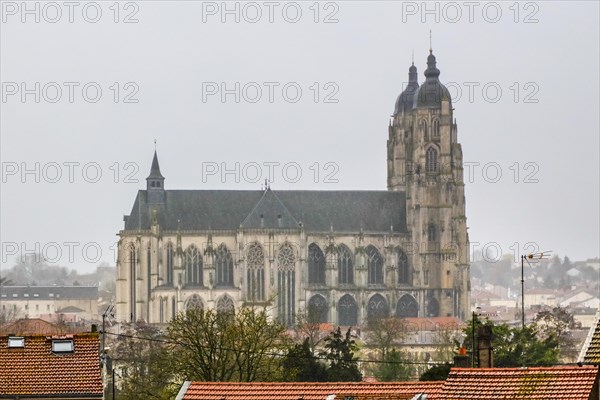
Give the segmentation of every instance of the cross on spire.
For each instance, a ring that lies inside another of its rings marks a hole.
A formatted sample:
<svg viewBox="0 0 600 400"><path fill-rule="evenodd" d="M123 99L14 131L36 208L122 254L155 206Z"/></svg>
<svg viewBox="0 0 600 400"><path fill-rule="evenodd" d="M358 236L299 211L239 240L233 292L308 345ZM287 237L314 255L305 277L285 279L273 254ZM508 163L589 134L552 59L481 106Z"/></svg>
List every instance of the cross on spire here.
<svg viewBox="0 0 600 400"><path fill-rule="evenodd" d="M429 50L431 54L432 52L432 32L430 28L429 38L430 40L430 48Z"/></svg>

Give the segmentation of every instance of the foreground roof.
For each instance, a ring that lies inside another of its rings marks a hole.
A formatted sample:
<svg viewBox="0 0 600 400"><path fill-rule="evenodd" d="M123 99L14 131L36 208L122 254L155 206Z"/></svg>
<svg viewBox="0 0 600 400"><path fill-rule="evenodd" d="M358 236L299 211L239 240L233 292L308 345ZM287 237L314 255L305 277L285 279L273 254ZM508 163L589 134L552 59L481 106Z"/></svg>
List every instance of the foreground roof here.
<svg viewBox="0 0 600 400"><path fill-rule="evenodd" d="M103 389L99 359L99 337L97 333L88 333L75 335L59 336L24 336L24 347L8 347L8 336L0 336L0 398L7 397L13 398L17 395L68 397L102 398ZM74 351L70 352L52 353L52 340L57 338L68 339L73 338Z"/></svg>
<svg viewBox="0 0 600 400"><path fill-rule="evenodd" d="M598 311L596 315L595 322L593 326L591 327L579 357L578 362L586 364L600 365L600 311Z"/></svg>
<svg viewBox="0 0 600 400"><path fill-rule="evenodd" d="M419 394L424 393L431 395L438 393L444 381L434 381L432 382L380 382L376 383L360 382L255 382L251 383L239 382L186 382L180 390L177 400L242 400L325 400L328 395L336 395L336 399L346 396L369 399L410 399Z"/></svg>
<svg viewBox="0 0 600 400"><path fill-rule="evenodd" d="M438 395L432 397L433 399L456 400L460 399L487 400L509 399L514 400L522 399L535 400L589 400L597 378L598 368L589 366L581 367L563 366L559 367L502 368L453 368Z"/></svg>
<svg viewBox="0 0 600 400"><path fill-rule="evenodd" d="M274 191L268 189L264 191L255 190L164 190L164 204L149 204L147 191L143 190L139 191L130 215L125 217L125 230L148 230L155 216L162 230L171 231L261 229L304 229L310 232L328 232L332 230L338 232L391 232L402 233L406 231L406 196L404 192L381 191L316 191L306 190Z"/></svg>

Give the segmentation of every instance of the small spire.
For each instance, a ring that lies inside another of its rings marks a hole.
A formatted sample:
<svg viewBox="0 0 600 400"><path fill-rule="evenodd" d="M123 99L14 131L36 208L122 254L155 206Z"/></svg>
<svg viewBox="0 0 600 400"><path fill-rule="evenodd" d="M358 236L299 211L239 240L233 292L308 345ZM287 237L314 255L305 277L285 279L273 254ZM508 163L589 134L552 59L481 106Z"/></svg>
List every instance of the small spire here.
<svg viewBox="0 0 600 400"><path fill-rule="evenodd" d="M429 50L431 55L432 53L432 32L430 28L429 38L430 40L430 48Z"/></svg>

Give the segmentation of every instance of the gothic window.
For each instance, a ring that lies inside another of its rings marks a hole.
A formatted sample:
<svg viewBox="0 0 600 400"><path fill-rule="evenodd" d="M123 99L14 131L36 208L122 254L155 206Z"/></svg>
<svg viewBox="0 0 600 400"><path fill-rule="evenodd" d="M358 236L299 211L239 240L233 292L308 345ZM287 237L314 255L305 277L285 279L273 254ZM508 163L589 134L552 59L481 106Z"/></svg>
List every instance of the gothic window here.
<svg viewBox="0 0 600 400"><path fill-rule="evenodd" d="M339 247L337 260L338 274L338 283L343 285L344 284L354 284L354 276L353 257L350 251L347 246L341 244Z"/></svg>
<svg viewBox="0 0 600 400"><path fill-rule="evenodd" d="M434 297L430 297L428 302L427 309L427 316L430 317L438 317L439 315L439 302Z"/></svg>
<svg viewBox="0 0 600 400"><path fill-rule="evenodd" d="M423 273L423 280L424 285L429 285L429 270L424 270Z"/></svg>
<svg viewBox="0 0 600 400"><path fill-rule="evenodd" d="M367 308L367 317L368 321L372 321L380 319L389 317L389 309L388 304L386 300L383 296L379 294L374 294L369 300Z"/></svg>
<svg viewBox="0 0 600 400"><path fill-rule="evenodd" d="M186 274L186 284L196 286L203 286L203 263L201 255L199 250L196 246L192 245L185 250L184 255L184 263Z"/></svg>
<svg viewBox="0 0 600 400"><path fill-rule="evenodd" d="M128 257L130 273L130 278L129 282L130 286L130 321L137 321L136 314L136 286L137 278L136 274L137 264L137 255L135 247L132 243L128 249Z"/></svg>
<svg viewBox="0 0 600 400"><path fill-rule="evenodd" d="M338 325L343 326L356 326L358 321L358 308L356 302L352 296L346 293L338 302L337 308L338 314Z"/></svg>
<svg viewBox="0 0 600 400"><path fill-rule="evenodd" d="M432 223L428 225L427 236L429 241L431 242L436 240L436 228L435 224Z"/></svg>
<svg viewBox="0 0 600 400"><path fill-rule="evenodd" d="M326 323L328 318L328 307L327 300L322 296L317 294L311 297L308 304L308 321L311 323Z"/></svg>
<svg viewBox="0 0 600 400"><path fill-rule="evenodd" d="M405 252L401 248L397 248L396 254L396 258L398 274L398 283L403 284L410 284L411 276L411 271L408 258Z"/></svg>
<svg viewBox="0 0 600 400"><path fill-rule="evenodd" d="M262 248L259 244L255 242L248 247L247 254L247 281L248 297L250 301L260 301L264 300L265 284L264 279L265 275L264 270L264 253Z"/></svg>
<svg viewBox="0 0 600 400"><path fill-rule="evenodd" d="M367 262L368 284L383 284L384 279L383 274L383 259L379 251L373 246L369 245L366 249Z"/></svg>
<svg viewBox="0 0 600 400"><path fill-rule="evenodd" d="M418 304L414 297L408 294L405 294L398 300L396 310L396 316L400 318L418 317Z"/></svg>
<svg viewBox="0 0 600 400"><path fill-rule="evenodd" d="M230 296L226 295L218 299L216 308L218 313L233 313L235 310L234 302L232 298Z"/></svg>
<svg viewBox="0 0 600 400"><path fill-rule="evenodd" d="M309 245L308 252L308 278L309 284L325 284L325 258L323 253L317 244L313 243Z"/></svg>
<svg viewBox="0 0 600 400"><path fill-rule="evenodd" d="M439 120L438 119L434 119L432 125L433 133L433 137L437 137L436 138L440 136Z"/></svg>
<svg viewBox="0 0 600 400"><path fill-rule="evenodd" d="M192 296L188 298L185 304L186 311L187 310L196 309L203 309L204 305L202 299L197 294L193 294Z"/></svg>
<svg viewBox="0 0 600 400"><path fill-rule="evenodd" d="M173 246L171 242L170 241L167 245L166 252L166 269L167 267L166 276L166 284L168 285L172 285L173 283L173 270L174 266L173 262L174 258L174 253Z"/></svg>
<svg viewBox="0 0 600 400"><path fill-rule="evenodd" d="M436 173L438 170L438 155L437 150L433 147L429 147L426 152L426 166L425 164L426 173Z"/></svg>
<svg viewBox="0 0 600 400"><path fill-rule="evenodd" d="M176 299L173 297L171 301L171 310L172 318L175 318L177 312Z"/></svg>
<svg viewBox="0 0 600 400"><path fill-rule="evenodd" d="M420 121L419 126L421 133L422 134L424 139L427 139L427 129L428 131L427 121L423 119L423 120Z"/></svg>
<svg viewBox="0 0 600 400"><path fill-rule="evenodd" d="M289 243L285 243L280 247L277 258L278 268L278 294L277 298L278 304L278 315L281 323L287 326L292 326L295 322L295 268L296 258L294 250Z"/></svg>
<svg viewBox="0 0 600 400"><path fill-rule="evenodd" d="M224 244L221 244L216 252L215 261L215 266L217 278L216 283L217 286L233 286L233 260L230 252Z"/></svg>

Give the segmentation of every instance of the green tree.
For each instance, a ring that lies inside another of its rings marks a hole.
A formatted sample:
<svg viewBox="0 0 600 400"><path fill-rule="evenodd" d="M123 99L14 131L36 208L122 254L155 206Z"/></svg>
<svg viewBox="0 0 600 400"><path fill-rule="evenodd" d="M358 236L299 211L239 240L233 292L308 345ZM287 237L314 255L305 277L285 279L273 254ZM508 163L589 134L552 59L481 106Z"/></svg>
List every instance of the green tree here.
<svg viewBox="0 0 600 400"><path fill-rule="evenodd" d="M558 342L560 356L567 361L575 361L578 351L571 330L581 328L581 324L575 321L573 315L565 308L559 306L550 310L542 311L537 314L534 321L537 326L538 331L544 339L554 337Z"/></svg>
<svg viewBox="0 0 600 400"><path fill-rule="evenodd" d="M413 372L413 368L408 364L404 354L400 350L392 349L387 352L384 358L376 370L375 375L378 380L383 381L404 381L409 379Z"/></svg>
<svg viewBox="0 0 600 400"><path fill-rule="evenodd" d="M446 363L444 364L434 365L422 374L419 379L421 381L431 381L446 380L450 372L451 368L451 363Z"/></svg>
<svg viewBox="0 0 600 400"><path fill-rule="evenodd" d="M281 380L281 361L278 355L284 353L289 347L289 339L285 334L285 328L277 322L270 319L265 309L257 310L246 306L237 310L225 313L199 308L193 308L177 315L170 323L167 329L170 340L176 342L171 349L171 365L175 372L179 374L187 380L210 381L264 381Z"/></svg>
<svg viewBox="0 0 600 400"><path fill-rule="evenodd" d="M121 334L114 339L111 335L109 345L113 350L107 352L112 362L112 366L115 370L116 380L118 391L116 398L125 400L170 399L176 395L181 383L174 375L165 360L168 360L168 347L165 343L166 339L156 327L142 323L128 323L123 325ZM109 392L112 385L108 385Z"/></svg>
<svg viewBox="0 0 600 400"><path fill-rule="evenodd" d="M283 381L309 382L318 381L327 381L327 370L324 364L319 361L310 348L309 339L307 336L302 344L296 344L288 350L288 352L282 363L283 369Z"/></svg>
<svg viewBox="0 0 600 400"><path fill-rule="evenodd" d="M328 381L342 382L343 381L362 381L362 375L358 368L357 361L353 354L359 349L349 328L344 336L339 327L333 331L324 339L325 343L324 350L321 354L329 361L329 366L327 370Z"/></svg>

